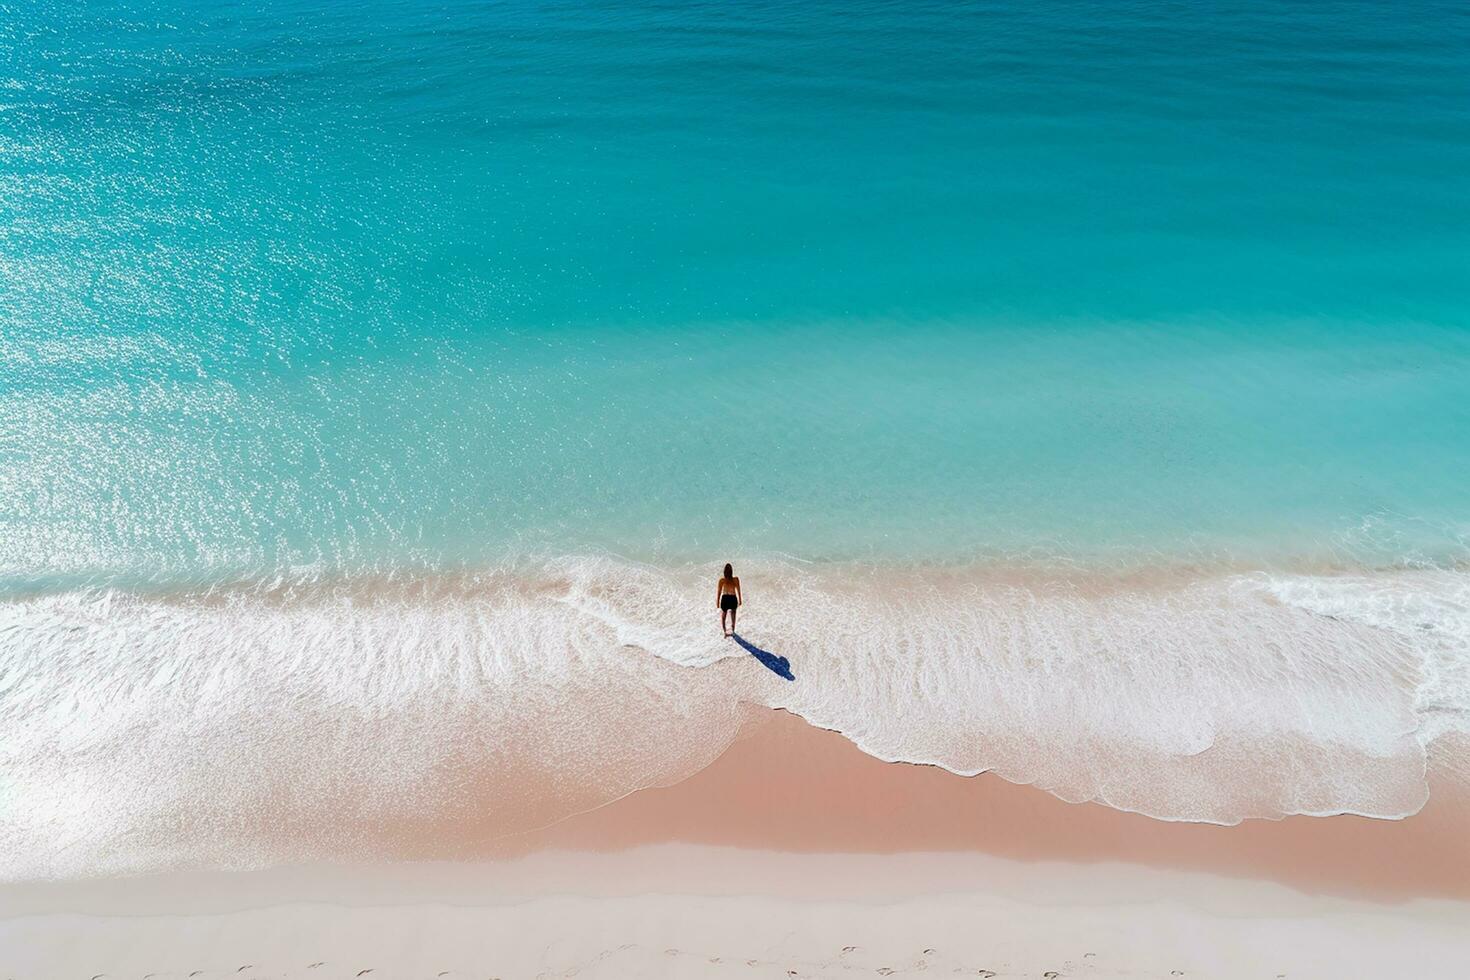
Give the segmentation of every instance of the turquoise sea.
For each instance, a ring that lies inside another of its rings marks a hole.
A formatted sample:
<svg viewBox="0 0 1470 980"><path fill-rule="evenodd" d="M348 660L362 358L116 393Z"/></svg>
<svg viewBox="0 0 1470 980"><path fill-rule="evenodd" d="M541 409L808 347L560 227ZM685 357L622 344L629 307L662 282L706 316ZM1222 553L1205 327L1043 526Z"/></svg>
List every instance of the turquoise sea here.
<svg viewBox="0 0 1470 980"><path fill-rule="evenodd" d="M506 765L526 732L558 730L560 750L534 749L545 768L595 766L604 798L687 771L700 752L652 763L606 745L630 705L673 742L702 711L703 758L718 752L750 705L789 708L880 755L983 771L1170 819L1234 820L1299 812L1405 816L1424 802L1424 772L1470 725L1470 7L1458 2L597 3L468 2L26 3L0 9L0 771L0 872L23 877L222 861L205 840L257 864L282 859L228 817L252 793L283 792L305 812L329 811L323 759L362 769L367 745L395 771L361 775L366 824L407 795L440 800L445 758ZM775 678L717 636L705 593L726 559L746 577L750 636L791 659L797 682ZM186 835L164 795L127 789L135 783L227 782L237 795ZM1229 784L1231 765L1276 753L1280 779L1248 794ZM1034 730L1063 711L1065 735ZM611 713L588 722L588 691Z"/></svg>

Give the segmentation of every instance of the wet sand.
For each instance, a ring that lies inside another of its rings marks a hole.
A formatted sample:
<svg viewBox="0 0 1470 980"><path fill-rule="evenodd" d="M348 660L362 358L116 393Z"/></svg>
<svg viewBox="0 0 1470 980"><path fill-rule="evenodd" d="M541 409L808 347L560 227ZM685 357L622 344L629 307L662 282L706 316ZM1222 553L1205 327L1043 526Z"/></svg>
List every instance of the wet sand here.
<svg viewBox="0 0 1470 980"><path fill-rule="evenodd" d="M1399 823L1354 817L1300 818L1227 827L1165 823L1092 805L1072 805L993 777L962 778L932 767L884 763L788 714L776 713L756 725L714 764L675 786L648 790L534 832L496 840L461 827L463 860L159 875L150 878L0 885L0 975L20 980L72 977L567 977L847 977L934 974L961 976L1220 977L1458 976L1470 970L1470 838L1457 795L1437 790L1427 811Z"/></svg>
<svg viewBox="0 0 1470 980"><path fill-rule="evenodd" d="M965 852L1029 861L1122 862L1274 881L1301 891L1391 901L1425 896L1470 900L1470 799L1460 786L1447 782L1434 786L1425 810L1405 820L1380 820L1348 815L1246 821L1234 826L1162 821L1093 804L1069 804L1033 787L1013 785L991 774L965 778L932 766L886 763L863 753L838 734L813 728L794 716L778 711L757 722L712 765L673 787L647 790L545 829L496 842L488 851L506 855L548 849L608 849L667 841L815 853Z"/></svg>

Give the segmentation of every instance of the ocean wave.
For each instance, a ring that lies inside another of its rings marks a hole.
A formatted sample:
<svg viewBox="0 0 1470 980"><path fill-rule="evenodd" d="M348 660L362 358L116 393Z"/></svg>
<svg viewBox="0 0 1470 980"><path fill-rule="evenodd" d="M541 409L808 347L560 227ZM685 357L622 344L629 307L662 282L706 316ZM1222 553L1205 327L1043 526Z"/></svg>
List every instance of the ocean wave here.
<svg viewBox="0 0 1470 980"><path fill-rule="evenodd" d="M790 662L794 683L769 671L719 634L709 570L583 557L480 573L265 584L163 594L100 590L63 591L0 602L0 756L9 804L0 815L0 876L21 878L126 872L178 866L240 867L389 850L434 854L429 828L490 837L530 828L696 771L720 754L754 713L782 707L886 760L934 764L965 775L989 771L1075 801L1089 800L1167 820L1226 822L1301 813L1406 817L1425 804L1431 745L1450 734L1470 732L1470 573L1440 570L1293 573L1183 570L1120 573L999 566L813 565L791 561L746 562L742 636Z"/></svg>

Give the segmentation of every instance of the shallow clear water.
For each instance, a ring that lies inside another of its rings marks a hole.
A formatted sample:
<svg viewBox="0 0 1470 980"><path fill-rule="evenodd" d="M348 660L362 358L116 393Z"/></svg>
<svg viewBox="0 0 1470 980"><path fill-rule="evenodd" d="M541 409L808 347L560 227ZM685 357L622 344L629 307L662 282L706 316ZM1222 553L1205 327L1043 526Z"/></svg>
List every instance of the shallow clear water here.
<svg viewBox="0 0 1470 980"><path fill-rule="evenodd" d="M273 4L262 10L211 4L27 5L6 18L0 319L5 470L0 568L12 583L48 575L242 575L310 564L357 568L599 548L644 558L783 553L814 557L1185 552L1317 556L1362 545L1372 560L1463 560L1470 501L1470 332L1465 271L1470 254L1470 21L1461 4L1269 4L693 5Z"/></svg>
<svg viewBox="0 0 1470 980"><path fill-rule="evenodd" d="M1465 574L1470 542L1470 18L1463 3L436 4L24 4L0 17L0 590L6 597L0 700L4 731L59 732L109 698L230 688L226 637L257 671L314 670L350 654L395 676L421 653L426 677L488 676L486 644L538 665L573 647L605 671L627 643L678 666L718 660L692 570L734 559L770 601L761 641L791 656L803 694L741 691L845 731L875 753L1036 779L1063 793L1195 820L1340 808L1396 816L1413 809L1413 771L1438 733L1470 724ZM1183 704L1236 705L1223 691L1293 690L1294 705L1256 718L1310 744L1356 746L1328 763L1314 757L1315 789L1247 800L1206 766L1192 800L1052 767L1079 746L1002 738L977 721L1013 695L1012 735L1037 721L1021 708L1050 677L1024 666L1089 650L1123 670L1105 678L1070 669L1072 726L1100 770L1179 724L1174 709L1144 697L1128 725L1112 726L1103 697L1115 683L1152 677ZM330 645L355 619L294 620L393 581L438 597L442 574L498 584L503 571L555 604L483 598L469 625L426 625L411 643L360 621L362 648ZM884 577L884 620L835 644L803 631L842 575ZM1334 662L1386 690L1355 735L1331 719L1357 702L1332 679ZM12 798L58 791L52 763L11 748ZM90 651L59 702L20 693L80 651ZM1005 684L953 675L1000 645L1016 656ZM926 645L939 677L924 685L889 676L910 644ZM1228 611L1190 647L1149 647L1214 604ZM330 703L373 704L383 682L342 672ZM428 701L475 705L510 695L446 682ZM934 564L953 568L979 592L933 600ZM1046 597L1112 574L1098 608ZM1162 598L1130 577L1163 574L1189 601ZM177 770L198 761L186 738L130 727L178 747ZM1393 777L1370 775L1365 757L1401 759ZM593 603L601 577L639 583ZM1253 652L1269 658L1231 680L1227 665ZM610 792L655 778L632 763ZM1170 673L1180 660L1202 666L1194 687ZM239 618L212 619L226 585ZM822 687L824 660L852 684Z"/></svg>

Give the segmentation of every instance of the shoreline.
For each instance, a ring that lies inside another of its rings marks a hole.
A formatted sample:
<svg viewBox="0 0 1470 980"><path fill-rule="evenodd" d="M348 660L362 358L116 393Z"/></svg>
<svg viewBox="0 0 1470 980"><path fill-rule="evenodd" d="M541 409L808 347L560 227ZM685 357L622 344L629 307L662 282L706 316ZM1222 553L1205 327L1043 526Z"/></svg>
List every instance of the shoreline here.
<svg viewBox="0 0 1470 980"><path fill-rule="evenodd" d="M644 790L531 832L495 839L461 828L457 860L286 867L251 872L193 871L140 877L0 884L0 944L7 976L22 980L104 976L242 978L628 976L826 978L941 972L975 976L1302 977L1456 975L1470 965L1470 847L1462 795L1436 791L1424 812L1400 821L1299 817L1229 826L1166 823L1092 804L1071 804L994 776L960 777L934 767L875 760L841 737L780 711L756 720L714 763L674 785Z"/></svg>
<svg viewBox="0 0 1470 980"><path fill-rule="evenodd" d="M381 826L363 840L372 856L364 866L515 861L543 853L606 854L669 845L803 855L951 854L1027 862L1112 863L1271 882L1307 894L1389 903L1425 898L1470 901L1470 787L1443 777L1435 780L1422 811L1400 819L1385 819L1346 814L1244 820L1236 825L1163 820L1094 802L1070 803L1034 786L1010 782L994 772L965 777L933 764L879 760L838 732L816 727L790 711L777 709L749 715L732 742L688 776L633 792L527 829L504 832L499 809L468 816L462 807L447 816L431 810ZM185 868L114 876L0 881L0 891L38 892L196 875ZM532 801L547 795L554 773L527 771L500 786ZM340 852L305 865L291 859L271 867L353 866L352 855ZM1457 756L1470 753L1470 744L1457 743L1443 750ZM223 875L269 874L269 870L220 870Z"/></svg>
<svg viewBox="0 0 1470 980"><path fill-rule="evenodd" d="M1169 820L1229 824L1244 817L1350 812L1397 819L1426 805L1426 762L1453 771L1469 753L1443 751L1467 726L1460 648L1464 575L1373 583L1216 581L1153 592L1118 590L1100 598L1059 578L1046 588L987 587L967 576L837 583L798 572L768 575L739 624L747 649L717 637L706 581L654 571L580 566L530 586L516 579L423 602L402 593L370 602L314 594L299 601L162 603L125 595L56 597L0 606L10 636L8 669L29 681L5 689L7 774L20 805L7 826L0 863L11 878L138 872L197 864L238 868L365 855L440 858L414 837L480 839L529 828L698 771L723 751L751 715L784 708L884 759L937 764L952 773L992 772L1016 783ZM790 663L780 676L749 658L754 646ZM285 836L257 816L276 811L298 831Z"/></svg>

